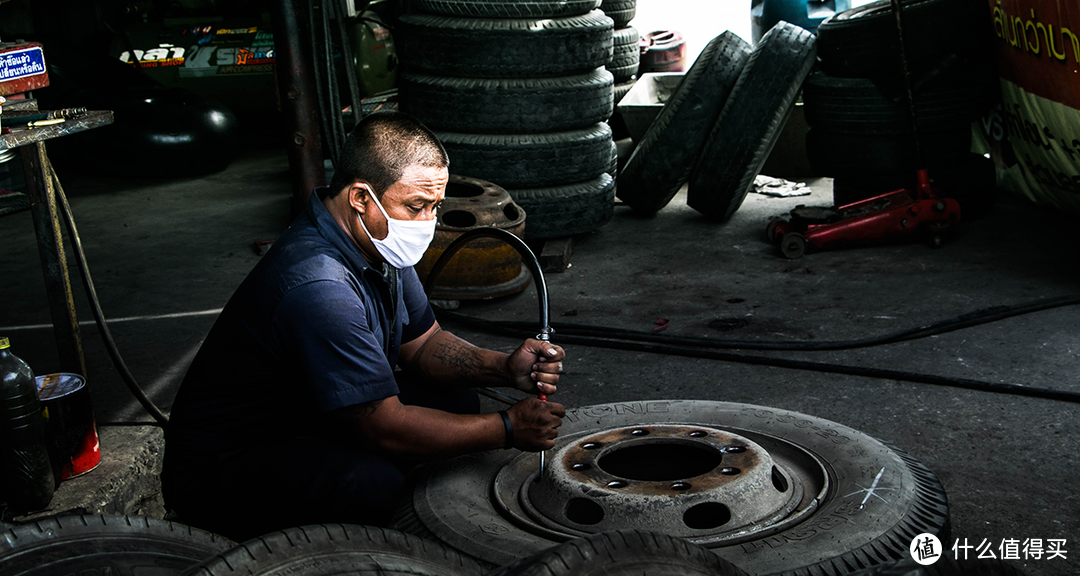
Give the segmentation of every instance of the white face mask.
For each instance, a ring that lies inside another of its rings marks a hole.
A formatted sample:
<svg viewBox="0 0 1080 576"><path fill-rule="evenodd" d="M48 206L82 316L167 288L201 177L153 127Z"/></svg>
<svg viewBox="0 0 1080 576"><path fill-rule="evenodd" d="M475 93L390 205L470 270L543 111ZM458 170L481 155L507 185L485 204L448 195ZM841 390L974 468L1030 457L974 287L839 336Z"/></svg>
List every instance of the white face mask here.
<svg viewBox="0 0 1080 576"><path fill-rule="evenodd" d="M374 200L380 211L386 219L388 231L387 236L381 240L375 238L366 227L361 215L357 213L361 226L380 254L388 264L396 268L401 269L413 266L420 261L434 237L437 219L420 221L402 220L390 218L373 192L368 188L368 192Z"/></svg>

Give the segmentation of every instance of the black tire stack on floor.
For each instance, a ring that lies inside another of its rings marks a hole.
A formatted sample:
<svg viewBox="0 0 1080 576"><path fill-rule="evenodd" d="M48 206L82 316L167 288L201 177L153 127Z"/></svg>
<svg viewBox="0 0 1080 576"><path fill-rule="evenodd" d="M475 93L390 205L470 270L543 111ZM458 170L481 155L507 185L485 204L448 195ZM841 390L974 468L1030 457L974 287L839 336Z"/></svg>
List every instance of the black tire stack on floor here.
<svg viewBox="0 0 1080 576"><path fill-rule="evenodd" d="M400 109L417 117L435 131L449 152L451 173L485 180L505 188L526 214L526 240L544 240L592 231L610 220L613 211L614 179L610 172L615 151L610 127L605 123L613 112L613 75L605 67L612 63L614 21L598 10L599 0L415 0L422 13L405 14L399 19L396 32L403 68L399 78Z"/></svg>
<svg viewBox="0 0 1080 576"><path fill-rule="evenodd" d="M613 55L612 62L606 67L614 75L614 101L616 105L629 91L636 82L640 60L640 32L629 24L636 14L636 0L603 0L599 8L614 21L613 46Z"/></svg>
<svg viewBox="0 0 1080 576"><path fill-rule="evenodd" d="M810 163L817 174L834 177L834 198L838 205L900 188L915 186L915 170L927 167L935 188L944 195L958 199L966 217L986 210L992 205L994 172L991 160L971 153L971 124L993 106L999 92L986 47L990 29L985 7L966 0L903 0L903 26L916 113L922 162L919 166L900 56L896 23L889 0L880 0L838 14L820 24L818 31L819 68L806 82L804 97L806 119L811 128L806 138Z"/></svg>

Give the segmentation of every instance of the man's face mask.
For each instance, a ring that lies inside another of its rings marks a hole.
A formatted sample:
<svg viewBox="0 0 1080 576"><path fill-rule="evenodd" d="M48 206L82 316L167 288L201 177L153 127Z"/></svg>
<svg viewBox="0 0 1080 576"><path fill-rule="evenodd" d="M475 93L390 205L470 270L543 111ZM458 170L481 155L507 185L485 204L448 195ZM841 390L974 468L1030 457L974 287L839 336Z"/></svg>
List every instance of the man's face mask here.
<svg viewBox="0 0 1080 576"><path fill-rule="evenodd" d="M360 213L356 213L361 226L375 246L380 255L385 259L388 264L396 268L401 269L413 266L420 261L434 237L437 219L419 221L391 219L370 187L365 188L387 221L388 235L381 240L375 238L366 227Z"/></svg>

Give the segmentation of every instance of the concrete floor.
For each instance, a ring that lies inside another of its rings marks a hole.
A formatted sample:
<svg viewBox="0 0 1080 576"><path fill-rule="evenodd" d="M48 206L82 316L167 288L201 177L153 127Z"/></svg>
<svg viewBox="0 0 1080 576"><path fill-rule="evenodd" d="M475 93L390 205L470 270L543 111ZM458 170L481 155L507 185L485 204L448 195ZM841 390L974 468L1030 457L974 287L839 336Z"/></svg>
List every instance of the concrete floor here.
<svg viewBox="0 0 1080 576"><path fill-rule="evenodd" d="M671 320L665 334L747 339L841 340L877 335L989 307L1077 293L1080 281L1069 219L1004 195L992 215L967 223L958 239L938 251L916 244L820 253L789 262L762 238L766 220L799 204L830 204L830 180L816 180L810 197L779 199L751 194L741 210L725 226L709 222L687 207L683 193L654 218L644 219L619 206L611 224L576 240L569 270L547 275L553 319L649 331L658 317ZM799 411L842 423L905 448L937 474L949 496L954 537L999 544L1005 539L1066 538L1067 559L1020 561L1029 576L1080 574L1080 499L1077 495L1078 408L1076 404L929 385L583 347L568 347L567 373L556 400L574 406L638 399L682 398L744 402ZM290 187L285 155L272 145L248 147L226 171L197 179L161 181L99 177L61 166L61 178L70 197L105 312L130 369L161 407L167 410L187 366L227 298L258 259L252 242L275 238L289 222ZM845 352L758 354L1080 391L1080 309L1062 308L917 341ZM5 289L0 304L0 333L11 337L13 350L41 374L55 370L57 359L29 212L0 217L0 273ZM129 395L108 358L94 326L83 329L91 389L99 423L150 421ZM462 312L492 319L534 320L537 302L531 288L520 295L462 306ZM509 351L516 341L459 328L454 331L480 344ZM724 333L708 327L710 320L747 319L747 326ZM92 319L82 291L76 290L80 319ZM106 458L123 460L125 447L105 445Z"/></svg>

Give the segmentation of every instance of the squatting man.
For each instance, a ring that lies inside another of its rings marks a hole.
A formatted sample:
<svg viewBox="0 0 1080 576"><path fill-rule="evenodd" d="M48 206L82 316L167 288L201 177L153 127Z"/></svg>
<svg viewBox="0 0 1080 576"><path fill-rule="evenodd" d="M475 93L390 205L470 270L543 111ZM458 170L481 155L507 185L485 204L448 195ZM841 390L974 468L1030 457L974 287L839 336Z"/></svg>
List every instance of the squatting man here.
<svg viewBox="0 0 1080 576"><path fill-rule="evenodd" d="M167 431L162 483L166 506L184 522L240 541L286 527L329 522L386 525L404 491L404 471L421 460L501 448L535 451L552 448L565 408L530 397L499 413L480 414L476 386L508 386L530 393L555 394L566 352L552 344L530 338L510 354L475 347L438 326L414 268L433 238L438 210L449 178L447 153L433 133L416 120L399 112L367 116L348 136L330 186L314 190L305 211L287 229L234 293L205 339L178 392Z"/></svg>

